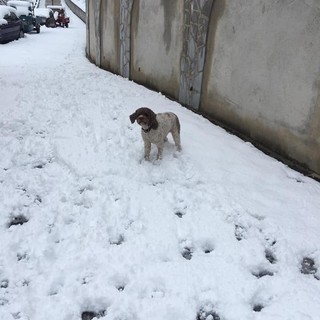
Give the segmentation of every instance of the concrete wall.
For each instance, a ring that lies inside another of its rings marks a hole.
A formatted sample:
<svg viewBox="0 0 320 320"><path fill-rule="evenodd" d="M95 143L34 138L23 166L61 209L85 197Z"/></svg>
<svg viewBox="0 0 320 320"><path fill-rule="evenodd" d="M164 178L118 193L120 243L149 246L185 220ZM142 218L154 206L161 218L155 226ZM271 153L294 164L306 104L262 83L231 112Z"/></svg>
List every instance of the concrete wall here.
<svg viewBox="0 0 320 320"><path fill-rule="evenodd" d="M106 0L101 2L101 63L101 67L114 73L119 74L120 71L119 66L120 53L119 36L119 25L118 21L119 17L119 1Z"/></svg>
<svg viewBox="0 0 320 320"><path fill-rule="evenodd" d="M113 72L120 74L165 94L212 119L220 122L283 156L292 159L320 175L320 2L316 0L295 1L291 0L274 1L266 0L121 0L87 0L88 35L87 50L88 57L98 65ZM130 66L125 70L124 65Z"/></svg>
<svg viewBox="0 0 320 320"><path fill-rule="evenodd" d="M98 8L94 5L95 4L91 2L89 6L87 2L86 18L87 36L87 43L86 50L88 58L97 65L100 66L100 62L97 58L97 53L96 49L97 45L100 40L97 39L97 35L99 39L100 38L98 25L101 22L96 20L97 12L100 16L100 11L99 13L100 8Z"/></svg>
<svg viewBox="0 0 320 320"><path fill-rule="evenodd" d="M210 39L207 45L206 74L204 80L200 111L227 124L277 152L310 166L314 170L320 173L320 54L320 3L315 1L256 1L254 6L251 1L229 1L217 0L214 9L216 17L210 21Z"/></svg>
<svg viewBox="0 0 320 320"><path fill-rule="evenodd" d="M141 0L133 2L132 23L132 30L131 43L132 47L131 56L131 78L138 82L146 85L158 91L164 91L173 98L178 99L179 95L180 71L180 63L183 41L183 0L170 1L158 0L149 1Z"/></svg>

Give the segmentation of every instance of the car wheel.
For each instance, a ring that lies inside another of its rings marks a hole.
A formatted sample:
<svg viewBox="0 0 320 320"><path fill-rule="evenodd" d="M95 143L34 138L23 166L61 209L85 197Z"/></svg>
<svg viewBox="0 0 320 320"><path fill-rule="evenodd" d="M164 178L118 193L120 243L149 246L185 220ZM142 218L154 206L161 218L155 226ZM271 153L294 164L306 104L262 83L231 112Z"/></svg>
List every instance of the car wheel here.
<svg viewBox="0 0 320 320"><path fill-rule="evenodd" d="M39 33L40 33L40 26L39 24L36 28L36 32Z"/></svg>
<svg viewBox="0 0 320 320"><path fill-rule="evenodd" d="M24 38L24 33L23 29L21 29L19 34L19 38Z"/></svg>
<svg viewBox="0 0 320 320"><path fill-rule="evenodd" d="M67 22L65 26L66 26L67 29L68 27L68 23Z"/></svg>

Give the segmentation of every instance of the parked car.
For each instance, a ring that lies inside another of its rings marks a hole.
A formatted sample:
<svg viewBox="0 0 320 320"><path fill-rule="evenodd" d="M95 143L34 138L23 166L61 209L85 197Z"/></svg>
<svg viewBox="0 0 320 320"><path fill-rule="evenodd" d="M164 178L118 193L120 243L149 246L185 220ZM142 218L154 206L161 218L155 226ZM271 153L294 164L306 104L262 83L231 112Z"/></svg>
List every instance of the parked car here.
<svg viewBox="0 0 320 320"><path fill-rule="evenodd" d="M17 40L24 37L23 24L21 20L17 17L17 13L15 9L11 7L4 5L0 5L0 43L5 43L10 41Z"/></svg>
<svg viewBox="0 0 320 320"><path fill-rule="evenodd" d="M35 7L34 12L36 16L39 20L41 26L45 25L46 27L50 27L55 28L56 26L56 24L53 12L51 9L47 8L36 8Z"/></svg>
<svg viewBox="0 0 320 320"><path fill-rule="evenodd" d="M28 33L34 30L38 33L40 33L40 23L39 18L38 18L34 15L34 11L33 2L27 1L14 1L10 0L6 4L16 9L18 17L23 21L23 26L25 34L26 33Z"/></svg>
<svg viewBox="0 0 320 320"><path fill-rule="evenodd" d="M70 22L70 18L66 16L66 12L64 7L63 6L53 5L48 5L47 8L49 8L53 10L56 23L56 26L64 27L68 28Z"/></svg>

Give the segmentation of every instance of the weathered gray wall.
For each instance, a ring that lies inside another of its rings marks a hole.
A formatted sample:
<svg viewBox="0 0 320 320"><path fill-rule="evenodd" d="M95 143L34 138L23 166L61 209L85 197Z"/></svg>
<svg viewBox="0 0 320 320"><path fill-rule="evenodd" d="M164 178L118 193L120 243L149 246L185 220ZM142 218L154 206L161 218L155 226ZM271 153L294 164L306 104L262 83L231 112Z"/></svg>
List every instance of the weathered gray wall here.
<svg viewBox="0 0 320 320"><path fill-rule="evenodd" d="M229 125L281 154L309 165L314 170L320 173L320 106L319 102L320 90L320 2L312 1L275 1L261 0L252 5L252 1L233 1L217 0L214 9L214 16L211 20L209 40L207 44L206 72L202 94L200 111Z"/></svg>
<svg viewBox="0 0 320 320"><path fill-rule="evenodd" d="M147 1L143 0L136 0L133 5L131 42L132 46L131 57L131 72L130 77L136 81L159 91L163 91L177 100L179 95L180 71L180 60L183 42L183 0L170 1L160 0Z"/></svg>
<svg viewBox="0 0 320 320"><path fill-rule="evenodd" d="M320 174L320 0L293 1L289 0L276 1L264 0L124 0L87 0L88 33L87 44L87 56L99 66L122 75L163 93L191 108L234 129L286 157L293 159Z"/></svg>
<svg viewBox="0 0 320 320"><path fill-rule="evenodd" d="M119 48L119 25L118 21L119 7L119 1L105 1L107 0L101 2L101 67L114 73L120 73L119 64L120 55Z"/></svg>
<svg viewBox="0 0 320 320"><path fill-rule="evenodd" d="M98 12L94 0L94 2L87 2L87 9L86 13L87 15L86 19L87 21L86 25L87 29L87 46L86 50L88 58L93 62L99 66L100 66L100 61L97 60L97 54L96 49L98 41L99 42L97 38L98 28L96 19L97 13L100 15L99 9L98 7ZM98 19L98 23L100 23L99 21ZM98 33L98 37L100 37L99 35Z"/></svg>

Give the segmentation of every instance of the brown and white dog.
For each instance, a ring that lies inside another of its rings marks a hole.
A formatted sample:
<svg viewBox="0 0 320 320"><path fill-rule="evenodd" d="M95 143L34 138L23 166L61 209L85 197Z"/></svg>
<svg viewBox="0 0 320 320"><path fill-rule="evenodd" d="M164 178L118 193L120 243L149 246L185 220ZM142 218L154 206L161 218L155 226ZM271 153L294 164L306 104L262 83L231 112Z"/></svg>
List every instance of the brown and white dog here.
<svg viewBox="0 0 320 320"><path fill-rule="evenodd" d="M162 159L162 156L164 144L167 140L167 135L171 132L174 141L178 151L181 151L180 132L180 123L178 117L174 113L170 112L160 113L156 114L150 109L145 107L137 109L130 117L131 123L137 122L141 127L141 132L144 143L144 159L149 160L151 148L151 144L155 144L158 150L157 159Z"/></svg>

